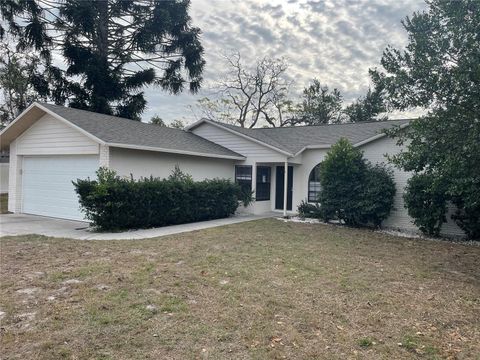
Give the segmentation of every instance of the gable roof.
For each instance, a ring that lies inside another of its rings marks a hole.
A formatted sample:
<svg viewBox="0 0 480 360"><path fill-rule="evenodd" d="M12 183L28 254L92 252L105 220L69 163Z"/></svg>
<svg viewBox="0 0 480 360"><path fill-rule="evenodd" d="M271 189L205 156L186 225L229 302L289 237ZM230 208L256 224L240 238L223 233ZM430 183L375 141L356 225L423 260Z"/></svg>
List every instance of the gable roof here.
<svg viewBox="0 0 480 360"><path fill-rule="evenodd" d="M409 125L410 119L349 123L306 126L297 126L270 128L258 128L250 129L228 124L221 123L206 119L204 119L188 127L192 129L204 122L210 123L248 137L257 141L273 147L279 151L284 152L286 151L292 155L296 155L309 148L328 148L334 144L341 138L346 138L355 146L360 146L381 137L385 136L384 130L396 127L404 127Z"/></svg>
<svg viewBox="0 0 480 360"><path fill-rule="evenodd" d="M192 133L184 130L158 126L128 119L82 110L44 103L37 103L33 104L13 122L0 133L0 139L2 143L2 147L6 145L5 139L8 143L12 140L12 136L5 136L15 124L19 120L33 107L34 107L68 122L97 141L113 147L118 147L175 153L202 156L244 160L244 156Z"/></svg>

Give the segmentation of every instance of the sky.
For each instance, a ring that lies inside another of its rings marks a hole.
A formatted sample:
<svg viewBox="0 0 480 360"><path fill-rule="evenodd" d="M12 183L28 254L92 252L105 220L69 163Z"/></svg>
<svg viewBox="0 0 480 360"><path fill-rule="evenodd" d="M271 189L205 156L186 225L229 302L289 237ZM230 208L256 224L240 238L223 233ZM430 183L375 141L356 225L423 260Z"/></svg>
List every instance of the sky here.
<svg viewBox="0 0 480 360"><path fill-rule="evenodd" d="M148 121L155 113L168 122L178 118L189 124L198 118L199 112L193 110L198 99L205 96L212 96L217 81L226 71L226 64L221 55L238 50L247 65L263 57L286 58L289 64L287 76L294 81L291 94L293 98L299 97L303 88L315 77L330 88L338 88L348 103L365 94L370 84L368 68L379 67L383 50L389 45L401 49L407 44L407 34L400 21L415 11L421 11L427 8L423 0L289 0L278 1L244 0L240 1L224 0L192 0L190 12L192 24L202 30L201 40L205 50L206 65L202 90L196 96L186 92L179 95L170 95L159 88L147 88L145 92L149 107L143 115L143 121ZM405 114L396 114L399 118Z"/></svg>

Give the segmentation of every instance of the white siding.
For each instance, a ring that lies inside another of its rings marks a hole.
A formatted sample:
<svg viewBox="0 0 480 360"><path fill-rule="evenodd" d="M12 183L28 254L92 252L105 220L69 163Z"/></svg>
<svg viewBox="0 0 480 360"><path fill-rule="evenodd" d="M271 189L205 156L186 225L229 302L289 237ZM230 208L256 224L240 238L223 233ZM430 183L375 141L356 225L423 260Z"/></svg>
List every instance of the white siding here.
<svg viewBox="0 0 480 360"><path fill-rule="evenodd" d="M395 208L392 212L389 218L384 221L384 226L406 230L418 230L413 223L412 219L408 214L407 210L404 206L403 193L408 180L411 174L403 171L391 166L394 172L394 177L396 184L397 191L394 203ZM386 154L391 155L398 154L402 148L396 145L396 140L385 137L367 144L361 147L366 159L373 163L387 162ZM443 223L441 234L449 236L464 236L463 232L450 217L453 212L453 207L449 207L449 211L447 215L447 223Z"/></svg>
<svg viewBox="0 0 480 360"><path fill-rule="evenodd" d="M247 139L241 136L207 123L202 123L201 125L193 129L192 132L208 140L223 146L242 155L247 157L251 160L270 162L275 161L284 161L285 157L286 156L268 147Z"/></svg>
<svg viewBox="0 0 480 360"><path fill-rule="evenodd" d="M396 185L396 194L394 200L394 208L389 218L384 221L383 225L387 227L398 228L411 231L416 231L417 229L408 215L407 211L404 206L403 193L410 174L390 165L388 165L392 168ZM374 164L383 162L389 164L385 154L393 155L399 153L401 149L400 147L396 145L396 140L386 137L364 145L361 149L364 153L365 158Z"/></svg>
<svg viewBox="0 0 480 360"><path fill-rule="evenodd" d="M9 175L9 163L0 163L0 194L7 193L8 193Z"/></svg>
<svg viewBox="0 0 480 360"><path fill-rule="evenodd" d="M147 151L117 148L111 147L109 154L109 167L115 170L119 175L128 177L132 174L135 179L152 176L156 177L165 178L171 174L177 164L183 172L191 175L194 180L200 180L218 178L233 179L234 173L234 161L223 159L202 157Z"/></svg>
<svg viewBox="0 0 480 360"><path fill-rule="evenodd" d="M8 207L8 211L12 212L17 213L21 211L21 163L22 157L17 155L17 140L14 140L10 145L9 168Z"/></svg>
<svg viewBox="0 0 480 360"><path fill-rule="evenodd" d="M18 144L17 151L17 155L44 155L67 154L98 154L99 150L99 145L93 140L83 134L79 131L47 114L37 121L17 139Z"/></svg>

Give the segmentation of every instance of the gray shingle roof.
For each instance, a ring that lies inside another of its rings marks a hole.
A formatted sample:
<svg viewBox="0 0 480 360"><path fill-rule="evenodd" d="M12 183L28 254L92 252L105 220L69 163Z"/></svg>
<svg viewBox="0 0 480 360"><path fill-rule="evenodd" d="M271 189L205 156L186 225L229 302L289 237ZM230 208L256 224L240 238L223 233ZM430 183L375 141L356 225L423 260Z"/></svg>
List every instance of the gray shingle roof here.
<svg viewBox="0 0 480 360"><path fill-rule="evenodd" d="M310 126L280 127L282 128L262 128L248 129L228 124L220 124L220 125L256 139L279 149L295 154L307 146L332 145L337 142L340 138L347 138L352 144L356 144L373 137L381 133L386 129L407 124L411 120L407 119L400 120L376 121L371 122L353 123Z"/></svg>
<svg viewBox="0 0 480 360"><path fill-rule="evenodd" d="M77 109L44 103L38 103L42 106L53 112L106 143L149 147L174 151L179 152L185 151L217 156L238 157L243 157L243 156L228 149L205 139L190 132L178 129L163 127L123 118Z"/></svg>

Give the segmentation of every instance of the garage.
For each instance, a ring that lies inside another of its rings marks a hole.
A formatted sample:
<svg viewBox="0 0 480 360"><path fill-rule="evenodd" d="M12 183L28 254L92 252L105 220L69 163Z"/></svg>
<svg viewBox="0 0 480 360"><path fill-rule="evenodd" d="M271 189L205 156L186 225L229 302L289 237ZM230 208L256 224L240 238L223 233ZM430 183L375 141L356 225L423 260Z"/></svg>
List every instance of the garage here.
<svg viewBox="0 0 480 360"><path fill-rule="evenodd" d="M79 209L78 197L74 190L72 182L77 179L94 178L99 162L98 156L94 155L73 155L69 156L24 156L23 161L23 172L22 191L23 195L22 206L22 212L29 214L40 215L75 220L83 220L83 215Z"/></svg>

